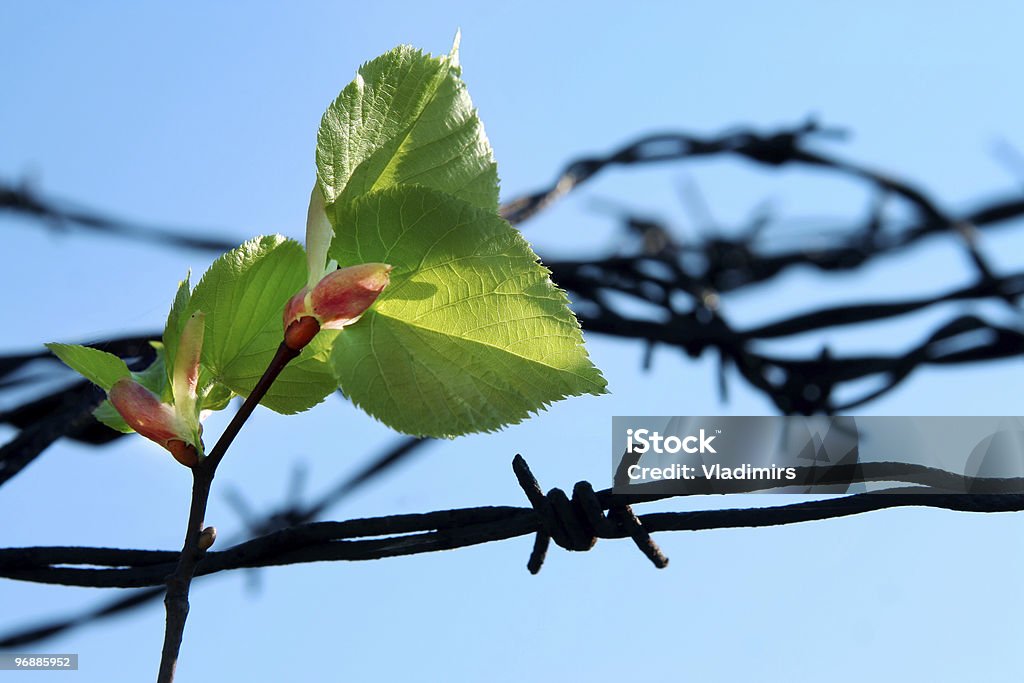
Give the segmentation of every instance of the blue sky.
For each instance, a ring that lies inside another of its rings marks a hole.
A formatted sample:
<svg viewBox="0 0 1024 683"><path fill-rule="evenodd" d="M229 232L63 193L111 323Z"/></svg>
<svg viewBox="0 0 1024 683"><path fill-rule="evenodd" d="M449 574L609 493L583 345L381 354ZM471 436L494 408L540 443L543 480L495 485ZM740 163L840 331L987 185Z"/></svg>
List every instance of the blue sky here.
<svg viewBox="0 0 1024 683"><path fill-rule="evenodd" d="M1021 185L992 152L998 142L1024 147L1019 3L888 2L575 3L249 3L245 5L36 2L0 7L0 58L6 66L0 109L0 176L130 218L245 238L274 231L301 238L319 116L361 63L402 42L443 54L461 26L464 75L494 147L505 199L545 184L573 155L605 151L644 132L678 129L711 133L740 123L769 128L815 115L854 134L834 152L918 181L954 211ZM530 538L420 557L352 564L321 564L261 571L259 594L237 573L197 585L180 666L180 680L431 680L618 679L659 673L702 680L1021 680L1016 614L1024 609L1022 517L909 509L776 529L664 534L657 539L673 563L657 572L626 542L603 542L587 555L553 550L540 576L525 572ZM714 364L661 351L650 374L640 373L640 347L591 335L587 343L613 394L564 401L531 421L498 433L434 445L414 462L329 511L332 519L481 505L526 504L509 468L513 455L523 453L543 485L567 488L581 478L606 487L611 415L771 414L770 403L734 380L729 404L718 402ZM3 350L158 328L185 271L203 272L211 256L42 230L36 224L4 217ZM60 443L0 491L0 546L70 544L178 548L190 488L188 472L142 439L125 439L101 451ZM698 182L719 222L738 225L766 198L785 216L843 218L864 210L863 188L796 170L769 173L735 161L720 159L609 173L523 229L541 255L599 253L616 239L614 220L592 209L597 200L613 200L661 217L693 235L678 195L683 182ZM295 462L309 466L311 495L322 491L396 437L340 399L305 414L288 419L260 410L235 444L219 473L208 520L230 537L241 525L221 494L234 485L257 507L280 502ZM930 292L969 282L972 273L959 248L934 242L911 257L881 261L856 277L793 272L772 291L725 300L735 320L763 320L818 303ZM1021 366L1017 362L918 372L905 387L867 407L872 414L1019 414ZM161 605L41 646L40 650L80 653L80 681L138 680L154 674L164 625ZM105 593L3 581L0 586L0 631L104 600ZM954 307L894 327L788 341L782 351L887 349L913 343ZM981 247L1003 269L1019 268L1020 239L1005 232L986 236ZM683 509L724 502L688 499L647 509ZM769 504L782 499L755 498L728 504Z"/></svg>

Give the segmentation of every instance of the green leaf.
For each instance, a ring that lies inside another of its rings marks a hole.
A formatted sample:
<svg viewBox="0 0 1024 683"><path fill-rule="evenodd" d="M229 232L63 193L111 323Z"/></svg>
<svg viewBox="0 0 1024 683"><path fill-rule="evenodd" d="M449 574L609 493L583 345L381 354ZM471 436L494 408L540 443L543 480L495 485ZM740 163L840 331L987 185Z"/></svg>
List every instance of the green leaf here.
<svg viewBox="0 0 1024 683"><path fill-rule="evenodd" d="M374 193L347 206L335 205L336 225L344 225L332 244L331 257L343 263L382 262L394 265L390 284L361 320L340 333L331 360L343 391L359 406L394 429L416 435L449 436L494 429L522 420L555 401L572 395L605 393L606 383L585 352L581 331L563 292L555 287L524 238L502 218L447 195L424 188L400 187Z"/></svg>
<svg viewBox="0 0 1024 683"><path fill-rule="evenodd" d="M240 395L247 396L263 373L283 339L282 312L288 299L305 285L307 269L303 249L298 243L277 235L255 238L219 258L203 276L193 292L188 307L188 315L201 310L207 315L202 361L213 379ZM323 345L329 342L330 335L318 335L325 338L317 345L312 344L290 363L274 383L261 403L277 412L292 413L306 410L322 401L337 385L327 360Z"/></svg>
<svg viewBox="0 0 1024 683"><path fill-rule="evenodd" d="M105 391L109 391L111 387L117 380L130 375L130 371L124 361L115 355L93 348L84 346L55 343L50 343L45 346L67 365L78 372Z"/></svg>
<svg viewBox="0 0 1024 683"><path fill-rule="evenodd" d="M498 176L490 145L460 75L456 44L449 56L433 57L408 46L400 46L360 67L356 79L346 87L324 114L318 134L317 153L318 175L327 204L352 201L360 195L398 185L416 184L447 192L483 209L498 209Z"/></svg>
<svg viewBox="0 0 1024 683"><path fill-rule="evenodd" d="M165 381L161 387L161 392L165 401L172 401L170 386L173 381L174 363L182 333L191 315L196 310L191 304L190 272L179 284L165 327L159 360L166 365ZM199 407L201 411L218 411L226 408L234 394L229 388L217 382L207 366L201 364L198 387L199 399Z"/></svg>

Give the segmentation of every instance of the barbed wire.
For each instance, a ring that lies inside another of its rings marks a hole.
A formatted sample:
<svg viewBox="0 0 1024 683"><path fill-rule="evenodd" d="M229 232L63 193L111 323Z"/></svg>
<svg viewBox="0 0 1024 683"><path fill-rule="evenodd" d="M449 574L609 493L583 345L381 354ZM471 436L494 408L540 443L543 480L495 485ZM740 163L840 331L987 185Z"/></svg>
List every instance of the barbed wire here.
<svg viewBox="0 0 1024 683"><path fill-rule="evenodd" d="M540 572L550 540L568 551L587 551L600 539L629 538L656 567L663 568L669 563L650 536L655 532L774 526L835 518L896 507L919 506L969 512L1007 512L1024 510L1024 493L973 494L926 491L932 487L902 486L885 490L779 506L653 513L637 516L632 505L675 497L670 494L613 495L611 488L596 492L586 480L575 484L571 498L558 487L545 494L520 454L513 459L513 470L532 507L494 506L295 525L207 554L197 567L197 577L236 569L331 561L363 561L449 550L534 534L536 539L526 567L534 574ZM178 552L94 547L28 547L0 549L0 576L25 581L83 587L136 588L161 585L176 564ZM866 463L840 468L830 481L858 482L930 479L958 483L956 489L988 483L990 490L1020 490L1021 479L970 479L931 468L899 463ZM754 481L743 490L754 490L773 485Z"/></svg>
<svg viewBox="0 0 1024 683"><path fill-rule="evenodd" d="M199 235L216 234L216 231L188 230L144 224L113 217L91 209L78 206L71 202L41 196L27 183L13 184L0 182L0 209L32 218L55 231L64 231L74 227L100 234L180 248L221 252L233 249L238 243L233 240L216 237L205 237Z"/></svg>
<svg viewBox="0 0 1024 683"><path fill-rule="evenodd" d="M997 276L978 246L978 232L1024 216L1024 198L1018 195L993 201L960 215L945 210L923 190L908 182L804 147L817 135L838 135L811 122L765 135L749 130L735 130L712 138L679 133L647 136L601 157L586 157L570 162L551 186L506 204L502 211L513 223L525 220L609 167L730 153L767 166L806 165L865 182L877 193L866 217L850 227L832 231L814 247L770 251L764 247L765 220L759 217L736 237L709 236L686 243L660 222L625 213L620 219L636 239L632 247L603 258L569 261L547 260L555 281L571 294L584 330L646 341L645 369L656 347L676 347L694 359L709 349L716 351L721 364L720 385L724 395L727 367L733 367L755 388L767 395L781 412L788 414L835 414L858 407L893 390L922 365L947 365L1024 355L1024 331L1019 327L1023 274ZM731 324L724 309L723 294L764 283L797 266L809 266L825 274L852 270L938 235L954 236L964 247L977 275L975 283L914 300L867 302L805 312L745 330ZM958 315L932 331L919 345L887 355L837 357L825 346L812 358L786 358L758 353L757 342L838 327L885 321L951 301L1005 301L1017 320L1017 327L996 324L979 315ZM891 195L906 201L917 216L901 225L882 210ZM881 384L843 402L834 399L838 390L869 377L880 377ZM646 317L639 317L630 307L629 299L645 306Z"/></svg>

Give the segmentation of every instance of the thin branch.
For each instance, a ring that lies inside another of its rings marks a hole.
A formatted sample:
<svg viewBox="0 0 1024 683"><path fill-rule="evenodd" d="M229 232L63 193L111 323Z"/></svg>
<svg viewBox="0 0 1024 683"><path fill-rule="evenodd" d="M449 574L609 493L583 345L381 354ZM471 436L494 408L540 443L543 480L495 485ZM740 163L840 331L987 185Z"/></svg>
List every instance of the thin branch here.
<svg viewBox="0 0 1024 683"><path fill-rule="evenodd" d="M193 577L206 549L201 546L201 539L204 532L203 525L211 487L217 468L234 439L280 373L290 361L299 355L299 351L291 348L282 342L272 360L256 385L232 419L209 454L193 467L193 486L188 520L183 546L175 569L166 580L167 590L165 598L166 616L166 628L157 683L171 683L174 678L176 665L189 608L189 590Z"/></svg>

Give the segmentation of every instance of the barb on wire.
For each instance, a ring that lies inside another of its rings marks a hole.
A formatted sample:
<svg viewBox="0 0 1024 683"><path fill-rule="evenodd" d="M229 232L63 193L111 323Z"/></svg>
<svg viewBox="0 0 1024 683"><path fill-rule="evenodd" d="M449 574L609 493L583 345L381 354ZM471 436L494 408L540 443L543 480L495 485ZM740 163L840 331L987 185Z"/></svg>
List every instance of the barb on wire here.
<svg viewBox="0 0 1024 683"><path fill-rule="evenodd" d="M537 531L534 547L527 565L532 574L538 574L544 561L550 540L554 539L559 546L569 550L584 551L591 549L599 536L609 538L621 530L626 530L638 547L658 569L668 566L668 559L663 555L628 504L608 504L609 516L604 516L605 506L587 481L578 482L574 487L571 501L561 489L554 488L545 495L523 457L518 454L513 461L513 470L521 487L541 521L541 529Z"/></svg>

